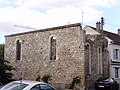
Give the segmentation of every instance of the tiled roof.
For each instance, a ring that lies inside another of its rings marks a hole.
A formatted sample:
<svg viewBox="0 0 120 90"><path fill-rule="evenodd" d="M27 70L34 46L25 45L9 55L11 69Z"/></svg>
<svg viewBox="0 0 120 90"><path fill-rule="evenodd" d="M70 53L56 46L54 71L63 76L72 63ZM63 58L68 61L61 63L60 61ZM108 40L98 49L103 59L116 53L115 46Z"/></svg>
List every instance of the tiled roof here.
<svg viewBox="0 0 120 90"><path fill-rule="evenodd" d="M110 32L104 30L103 32L105 35L107 37L115 42L119 42L120 44L120 36L117 34ZM91 26L87 26L89 27L95 30L96 30L96 28Z"/></svg>
<svg viewBox="0 0 120 90"><path fill-rule="evenodd" d="M104 33L106 36L107 37L114 41L115 42L120 42L120 36L117 34L106 31L104 31Z"/></svg>

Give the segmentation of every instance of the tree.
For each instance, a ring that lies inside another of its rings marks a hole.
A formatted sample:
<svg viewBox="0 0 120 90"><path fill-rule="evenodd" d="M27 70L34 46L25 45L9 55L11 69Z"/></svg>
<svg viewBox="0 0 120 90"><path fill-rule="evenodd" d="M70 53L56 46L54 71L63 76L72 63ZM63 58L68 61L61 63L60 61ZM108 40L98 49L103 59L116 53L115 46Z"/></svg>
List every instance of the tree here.
<svg viewBox="0 0 120 90"><path fill-rule="evenodd" d="M8 81L13 80L11 79L13 75L10 71L15 69L11 66L10 66L8 61L4 60L4 44L0 44L0 83L4 84L10 82Z"/></svg>

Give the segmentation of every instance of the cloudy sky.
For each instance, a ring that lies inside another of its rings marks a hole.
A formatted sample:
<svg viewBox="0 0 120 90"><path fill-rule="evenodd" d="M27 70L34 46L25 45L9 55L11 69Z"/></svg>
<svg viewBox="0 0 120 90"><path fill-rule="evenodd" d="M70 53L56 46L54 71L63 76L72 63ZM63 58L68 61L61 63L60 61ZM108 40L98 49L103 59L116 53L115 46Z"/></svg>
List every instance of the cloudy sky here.
<svg viewBox="0 0 120 90"><path fill-rule="evenodd" d="M4 43L4 35L14 34L15 33L24 32L32 30L45 28L57 26L65 25L69 23L71 24L74 23L79 23L83 22L83 25L88 25L95 26L95 23L100 20L101 16L105 18L105 23L104 28L112 32L117 32L117 29L120 28L120 19L119 21L120 13L120 6L119 4L120 0L0 0L0 38L0 43ZM21 27L30 27L30 29L25 29Z"/></svg>

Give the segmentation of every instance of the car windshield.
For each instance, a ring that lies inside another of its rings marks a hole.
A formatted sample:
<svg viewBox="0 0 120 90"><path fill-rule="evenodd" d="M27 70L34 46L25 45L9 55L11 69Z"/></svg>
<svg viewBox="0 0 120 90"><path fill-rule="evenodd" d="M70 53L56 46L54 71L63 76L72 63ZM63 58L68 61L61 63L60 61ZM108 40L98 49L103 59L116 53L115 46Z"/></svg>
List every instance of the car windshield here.
<svg viewBox="0 0 120 90"><path fill-rule="evenodd" d="M0 89L1 90L22 90L27 86L29 85L27 84L15 82L11 82L11 83L5 85L1 88Z"/></svg>
<svg viewBox="0 0 120 90"><path fill-rule="evenodd" d="M110 80L110 78L104 77L100 78L96 81L101 82L109 82Z"/></svg>

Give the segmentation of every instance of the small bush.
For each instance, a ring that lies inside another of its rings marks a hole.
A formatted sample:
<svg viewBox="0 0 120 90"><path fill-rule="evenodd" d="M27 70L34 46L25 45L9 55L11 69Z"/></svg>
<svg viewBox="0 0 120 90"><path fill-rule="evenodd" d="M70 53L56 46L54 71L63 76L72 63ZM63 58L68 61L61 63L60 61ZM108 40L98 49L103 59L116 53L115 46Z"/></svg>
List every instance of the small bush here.
<svg viewBox="0 0 120 90"><path fill-rule="evenodd" d="M79 76L75 76L77 77L74 77L71 83L70 88L71 89L73 89L75 85L80 83L81 81Z"/></svg>
<svg viewBox="0 0 120 90"><path fill-rule="evenodd" d="M45 75L42 77L42 81L46 83L48 83L49 79L50 81L51 76L49 75Z"/></svg>
<svg viewBox="0 0 120 90"><path fill-rule="evenodd" d="M41 80L41 76L39 74L36 79L36 81L40 81Z"/></svg>

